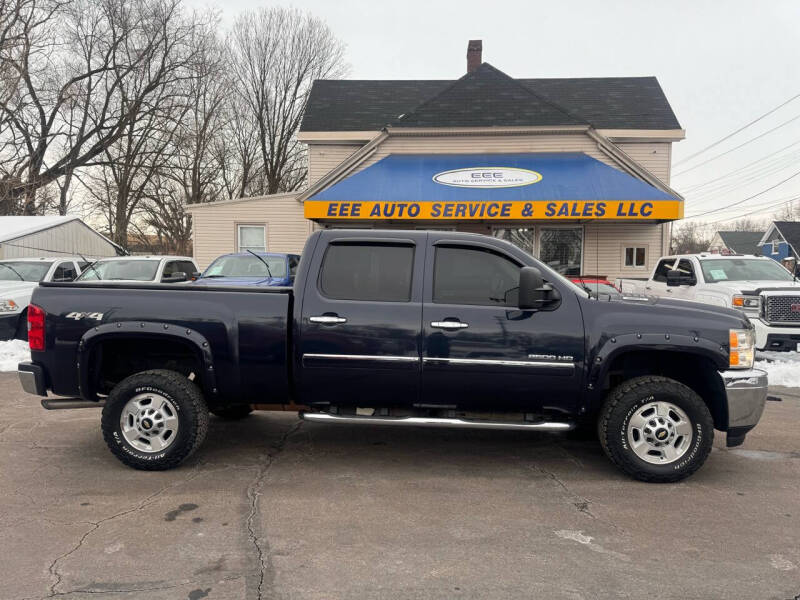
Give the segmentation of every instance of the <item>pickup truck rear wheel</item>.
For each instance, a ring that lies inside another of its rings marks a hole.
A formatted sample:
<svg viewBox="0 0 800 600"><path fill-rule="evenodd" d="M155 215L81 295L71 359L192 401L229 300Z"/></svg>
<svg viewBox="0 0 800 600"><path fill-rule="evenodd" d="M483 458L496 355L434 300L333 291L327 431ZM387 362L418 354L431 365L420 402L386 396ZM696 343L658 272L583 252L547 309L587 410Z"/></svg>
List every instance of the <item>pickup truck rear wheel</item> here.
<svg viewBox="0 0 800 600"><path fill-rule="evenodd" d="M598 434L605 453L624 472L641 481L663 483L679 481L689 476L702 466L711 450L714 435L713 420L708 407L694 391L677 381L662 376L643 376L626 381L610 392L600 413L598 424Z"/></svg>
<svg viewBox="0 0 800 600"><path fill-rule="evenodd" d="M200 446L206 435L209 419L208 410L198 386L177 372L166 370L149 370L127 377L113 388L103 409L101 424L104 439L114 455L123 463L134 468L144 470L165 470L177 466Z"/></svg>

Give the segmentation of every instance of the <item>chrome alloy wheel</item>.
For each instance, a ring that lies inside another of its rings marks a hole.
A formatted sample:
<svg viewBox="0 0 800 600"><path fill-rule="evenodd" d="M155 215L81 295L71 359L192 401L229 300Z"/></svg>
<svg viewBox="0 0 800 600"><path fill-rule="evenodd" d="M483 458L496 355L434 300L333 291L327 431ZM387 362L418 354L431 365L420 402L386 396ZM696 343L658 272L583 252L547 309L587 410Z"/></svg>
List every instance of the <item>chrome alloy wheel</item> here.
<svg viewBox="0 0 800 600"><path fill-rule="evenodd" d="M685 412L674 404L661 401L646 403L638 409L629 420L627 428L627 440L634 453L641 459L651 464L669 464L681 458L691 446L693 435L693 426Z"/></svg>
<svg viewBox="0 0 800 600"><path fill-rule="evenodd" d="M164 450L169 447L176 438L179 425L178 412L173 403L159 394L150 392L136 395L126 403L121 413L120 424L123 436L128 443L139 451L147 453L155 453Z"/></svg>

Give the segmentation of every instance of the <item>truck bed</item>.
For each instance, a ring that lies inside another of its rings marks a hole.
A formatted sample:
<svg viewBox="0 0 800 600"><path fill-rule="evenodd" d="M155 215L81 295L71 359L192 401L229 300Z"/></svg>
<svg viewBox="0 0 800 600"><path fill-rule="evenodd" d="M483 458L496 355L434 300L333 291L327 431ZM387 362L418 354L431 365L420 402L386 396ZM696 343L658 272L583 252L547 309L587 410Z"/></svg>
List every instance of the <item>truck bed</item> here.
<svg viewBox="0 0 800 600"><path fill-rule="evenodd" d="M137 326L155 336L176 332L175 327L181 327L180 334L190 339L192 334L206 342L199 342L199 347L213 356L218 397L250 402L282 402L288 394L288 376L290 332L288 322L293 300L292 289L287 287L193 286L189 285L104 283L44 283L35 291L32 302L47 310L47 339L59 348L59 352L33 352L33 360L44 364L48 373L58 374L52 381L52 390L56 395L79 396L79 375L75 368L81 336L101 323L119 328Z"/></svg>

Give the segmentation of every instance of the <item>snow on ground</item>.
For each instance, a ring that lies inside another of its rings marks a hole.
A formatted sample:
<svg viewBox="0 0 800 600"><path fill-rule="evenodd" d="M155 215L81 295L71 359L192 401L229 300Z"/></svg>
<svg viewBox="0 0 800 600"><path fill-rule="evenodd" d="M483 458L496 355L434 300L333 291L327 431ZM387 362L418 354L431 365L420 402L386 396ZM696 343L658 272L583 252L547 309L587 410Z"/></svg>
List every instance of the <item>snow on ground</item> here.
<svg viewBox="0 0 800 600"><path fill-rule="evenodd" d="M766 352L758 352L754 366L755 368L767 371L770 385L790 387L800 387L800 353L796 352Z"/></svg>
<svg viewBox="0 0 800 600"><path fill-rule="evenodd" d="M15 340L10 340L6 341L0 341L0 371L4 372L17 370L17 364L21 361L30 360L30 356L29 347L27 341Z"/></svg>
<svg viewBox="0 0 800 600"><path fill-rule="evenodd" d="M794 352L758 352L754 367L768 372L770 385L800 388L800 353ZM16 371L18 362L25 360L31 360L27 342L16 340L0 341L0 371L4 372L11 371Z"/></svg>

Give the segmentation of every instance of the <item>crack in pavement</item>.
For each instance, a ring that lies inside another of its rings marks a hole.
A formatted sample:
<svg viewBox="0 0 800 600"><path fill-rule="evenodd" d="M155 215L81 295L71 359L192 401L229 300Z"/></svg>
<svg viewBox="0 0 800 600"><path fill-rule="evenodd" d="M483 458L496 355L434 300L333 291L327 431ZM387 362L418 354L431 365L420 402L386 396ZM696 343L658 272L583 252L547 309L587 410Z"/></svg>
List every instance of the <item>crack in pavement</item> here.
<svg viewBox="0 0 800 600"><path fill-rule="evenodd" d="M247 490L247 496L250 501L250 510L246 522L249 539L255 549L259 566L259 577L256 596L257 600L262 600L266 573L270 575L268 585L272 586L274 578L270 547L265 537L259 537L256 532L255 519L259 512L258 503L262 488L268 472L278 455L282 452L289 437L299 429L304 421L298 420L286 431L276 443L272 445L273 453L267 451L263 457L264 462L258 469L255 477Z"/></svg>
<svg viewBox="0 0 800 600"><path fill-rule="evenodd" d="M89 530L82 535L77 544L73 546L70 550L53 560L49 566L48 571L51 576L55 578L55 582L50 587L48 598L60 596L72 592L59 592L57 589L62 582L62 576L59 570L60 564L71 555L82 547L87 538L104 524L108 522L140 510L150 505L163 493L169 489L189 482L201 474L200 467L205 463L199 462L193 469L193 473L180 481L174 482L161 488L141 501L134 507L125 510L95 522L91 522L92 526Z"/></svg>
<svg viewBox="0 0 800 600"><path fill-rule="evenodd" d="M617 525L610 521L600 518L591 511L590 507L592 503L589 499L574 492L553 472L546 469L538 464L534 462L529 465L529 468L533 469L555 482L566 494L572 498L571 505L579 512L591 518L607 525L618 531L622 531Z"/></svg>

